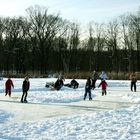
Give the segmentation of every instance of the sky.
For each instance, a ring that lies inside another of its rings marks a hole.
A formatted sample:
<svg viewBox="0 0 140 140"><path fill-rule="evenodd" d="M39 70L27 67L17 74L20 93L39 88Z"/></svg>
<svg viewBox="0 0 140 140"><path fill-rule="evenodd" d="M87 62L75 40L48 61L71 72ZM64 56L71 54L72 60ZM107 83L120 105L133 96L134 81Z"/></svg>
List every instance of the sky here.
<svg viewBox="0 0 140 140"><path fill-rule="evenodd" d="M44 6L48 8L49 12L54 13L60 13L60 16L71 21L75 21L81 23L89 23L90 21L103 22L114 19L114 18L119 16L127 12L131 12L132 13L137 11L139 6L140 6L140 0L0 0L0 16L6 16L10 17L17 16L26 16L26 9L31 6L37 5Z"/></svg>

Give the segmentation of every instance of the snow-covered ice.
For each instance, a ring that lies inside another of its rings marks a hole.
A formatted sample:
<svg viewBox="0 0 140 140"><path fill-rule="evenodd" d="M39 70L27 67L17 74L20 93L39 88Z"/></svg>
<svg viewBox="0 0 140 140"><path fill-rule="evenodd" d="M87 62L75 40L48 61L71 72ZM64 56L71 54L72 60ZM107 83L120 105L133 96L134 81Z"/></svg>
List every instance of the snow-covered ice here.
<svg viewBox="0 0 140 140"><path fill-rule="evenodd" d="M72 89L67 87L63 87L60 91L53 91L45 87L46 82L52 82L57 80L54 78L34 78L30 79L31 86L29 91L28 98L29 103L20 103L20 99L22 94L22 85L23 79L17 78L13 78L14 86L16 86L12 90L12 97L4 96L4 84L7 79L5 78L0 81L0 139L9 140L72 140L139 140L140 138L140 81L137 82L137 92L130 92L130 81L118 80L107 80L108 85L107 92L107 96L101 96L101 88L97 88L94 90L92 90L92 94L93 100L91 101L87 100L83 102L84 88L86 80L77 80L80 85L78 89ZM71 79L66 79L64 83L69 83ZM98 80L96 84L98 86L100 80Z"/></svg>

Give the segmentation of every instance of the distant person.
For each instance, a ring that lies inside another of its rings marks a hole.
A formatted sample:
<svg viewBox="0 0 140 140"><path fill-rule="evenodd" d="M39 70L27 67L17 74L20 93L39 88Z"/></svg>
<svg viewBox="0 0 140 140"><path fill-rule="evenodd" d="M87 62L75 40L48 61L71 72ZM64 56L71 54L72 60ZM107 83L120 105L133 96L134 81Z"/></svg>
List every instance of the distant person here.
<svg viewBox="0 0 140 140"><path fill-rule="evenodd" d="M132 92L134 87L134 92L136 92L136 84L137 80L136 75L134 72L130 75L131 85L131 90Z"/></svg>
<svg viewBox="0 0 140 140"><path fill-rule="evenodd" d="M99 77L100 77L101 80L107 80L108 78L106 73L104 72L106 71L102 71L102 72Z"/></svg>
<svg viewBox="0 0 140 140"><path fill-rule="evenodd" d="M54 83L53 88L53 89L58 90L60 90L64 84L63 81L63 80L58 78L56 82Z"/></svg>
<svg viewBox="0 0 140 140"><path fill-rule="evenodd" d="M9 97L11 97L11 88L13 87L14 89L14 85L13 82L10 77L9 77L7 81L5 83L5 95L6 97L8 93Z"/></svg>
<svg viewBox="0 0 140 140"><path fill-rule="evenodd" d="M95 89L96 87L96 82L98 78L98 74L94 69L92 76L92 89Z"/></svg>
<svg viewBox="0 0 140 140"><path fill-rule="evenodd" d="M101 85L102 87L102 96L106 95L107 93L106 89L108 85L106 81L104 80L106 79L102 79L98 87L98 89Z"/></svg>
<svg viewBox="0 0 140 140"><path fill-rule="evenodd" d="M57 82L46 82L45 88L46 87L47 88L51 88L51 90L60 90L64 84L62 79L59 79L59 78L55 81Z"/></svg>
<svg viewBox="0 0 140 140"><path fill-rule="evenodd" d="M29 77L25 77L25 78L22 85L23 94L22 95L21 100L22 104L24 102L25 103L29 102L27 100L28 91L30 87Z"/></svg>
<svg viewBox="0 0 140 140"><path fill-rule="evenodd" d="M74 79L72 79L70 83L72 88L76 89L77 87L78 89L79 83Z"/></svg>
<svg viewBox="0 0 140 140"><path fill-rule="evenodd" d="M86 98L88 92L89 95L89 100L92 100L91 93L92 81L90 77L88 77L86 83L85 88L84 101Z"/></svg>
<svg viewBox="0 0 140 140"><path fill-rule="evenodd" d="M72 79L70 83L66 84L63 85L74 89L78 88L79 84L75 79Z"/></svg>

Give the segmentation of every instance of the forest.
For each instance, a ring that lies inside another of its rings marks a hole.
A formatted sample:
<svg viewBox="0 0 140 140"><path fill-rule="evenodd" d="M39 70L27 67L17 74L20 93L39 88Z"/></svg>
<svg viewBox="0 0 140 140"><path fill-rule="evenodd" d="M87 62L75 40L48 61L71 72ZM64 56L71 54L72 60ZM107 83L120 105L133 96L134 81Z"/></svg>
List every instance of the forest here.
<svg viewBox="0 0 140 140"><path fill-rule="evenodd" d="M108 72L123 72L140 71L140 9L139 7L136 13L126 13L107 23L97 23L92 21L85 27L76 22L72 22L62 18L59 13L51 14L47 8L38 6L32 6L26 9L27 17L0 17L0 73L22 73L24 74L28 72L36 73L45 74L52 72L60 71L69 72L84 72L91 71L95 70L100 71L104 70Z"/></svg>

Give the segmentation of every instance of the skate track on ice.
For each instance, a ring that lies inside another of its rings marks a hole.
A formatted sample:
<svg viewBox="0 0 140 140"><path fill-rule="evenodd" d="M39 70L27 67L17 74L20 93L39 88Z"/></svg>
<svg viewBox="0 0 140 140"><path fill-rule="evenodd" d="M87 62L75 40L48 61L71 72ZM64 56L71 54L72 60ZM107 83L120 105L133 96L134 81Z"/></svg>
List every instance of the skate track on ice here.
<svg viewBox="0 0 140 140"><path fill-rule="evenodd" d="M20 99L21 95L17 94L12 95L12 99L7 96L5 98L4 94L0 94L0 109L13 113L15 116L11 119L10 123L14 123L24 121L22 122L44 120L47 118L57 117L66 116L87 114L101 111L105 111L117 109L122 108L126 108L131 106L135 104L134 103L128 100L127 100L118 94L119 91L118 90L114 91L112 89L112 94L110 94L106 96L97 96L91 101L88 100L84 101L68 103L47 103L43 104L39 103L20 103ZM124 94L126 94L125 91ZM16 111L16 115L15 113Z"/></svg>

